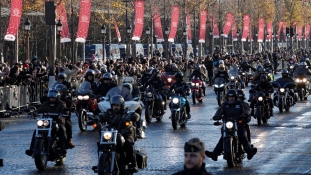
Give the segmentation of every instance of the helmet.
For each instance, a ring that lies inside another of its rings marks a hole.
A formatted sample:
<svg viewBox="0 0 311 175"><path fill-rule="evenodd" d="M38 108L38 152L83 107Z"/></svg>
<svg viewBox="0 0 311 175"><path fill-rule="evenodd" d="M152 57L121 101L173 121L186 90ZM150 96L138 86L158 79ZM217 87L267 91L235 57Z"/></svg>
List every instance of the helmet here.
<svg viewBox="0 0 311 175"><path fill-rule="evenodd" d="M48 93L47 97L49 98L48 101L48 102L50 106L54 106L58 101L60 95L58 91L54 89L52 89L48 91ZM56 100L51 101L50 98L55 98Z"/></svg>
<svg viewBox="0 0 311 175"><path fill-rule="evenodd" d="M65 96L67 95L67 87L65 85L61 84L58 84L54 87L56 88L54 89L60 93L60 95Z"/></svg>
<svg viewBox="0 0 311 175"><path fill-rule="evenodd" d="M88 70L87 70L85 74L87 78L87 76L93 76L93 79L95 75L95 71L91 69L90 69Z"/></svg>
<svg viewBox="0 0 311 175"><path fill-rule="evenodd" d="M180 72L178 72L175 76L176 81L179 82L179 83L183 81L183 74Z"/></svg>
<svg viewBox="0 0 311 175"><path fill-rule="evenodd" d="M149 66L151 67L149 67L146 69L146 73L151 74L152 74L153 67Z"/></svg>
<svg viewBox="0 0 311 175"><path fill-rule="evenodd" d="M288 71L287 69L283 69L281 73L282 75L282 77L288 77L289 72Z"/></svg>
<svg viewBox="0 0 311 175"><path fill-rule="evenodd" d="M271 63L268 59L264 62L267 64L271 64Z"/></svg>
<svg viewBox="0 0 311 175"><path fill-rule="evenodd" d="M67 77L68 76L64 73L59 73L57 77L59 79L63 79L64 81Z"/></svg>
<svg viewBox="0 0 311 175"><path fill-rule="evenodd" d="M265 69L263 67L259 69L259 73L261 74L265 74Z"/></svg>
<svg viewBox="0 0 311 175"><path fill-rule="evenodd" d="M243 100L247 99L245 97L245 94L243 90L239 89L235 90L237 91L238 97L239 99Z"/></svg>
<svg viewBox="0 0 311 175"><path fill-rule="evenodd" d="M112 75L109 73L105 73L103 76L103 80L110 80L111 83L112 80Z"/></svg>
<svg viewBox="0 0 311 175"><path fill-rule="evenodd" d="M172 63L171 67L173 68L177 68L176 64L174 63Z"/></svg>
<svg viewBox="0 0 311 175"><path fill-rule="evenodd" d="M152 70L152 76L156 77L159 73L159 70L156 68Z"/></svg>
<svg viewBox="0 0 311 175"><path fill-rule="evenodd" d="M238 95L236 90L232 89L231 89L227 91L226 96L227 101L228 101L228 97L235 97L235 100L237 100Z"/></svg>
<svg viewBox="0 0 311 175"><path fill-rule="evenodd" d="M101 73L104 74L107 72L107 68L106 67L102 67L101 69Z"/></svg>
<svg viewBox="0 0 311 175"><path fill-rule="evenodd" d="M120 105L121 106L121 110L124 109L124 98L120 95L117 95L113 96L110 100L110 104L112 109L113 104L114 105Z"/></svg>
<svg viewBox="0 0 311 175"><path fill-rule="evenodd" d="M305 61L309 61L309 58L305 58Z"/></svg>
<svg viewBox="0 0 311 175"><path fill-rule="evenodd" d="M298 62L297 64L296 62L294 65L294 68L298 68L299 66Z"/></svg>
<svg viewBox="0 0 311 175"><path fill-rule="evenodd" d="M125 87L129 89L130 93L132 93L133 89L132 85L129 83L123 83L122 88Z"/></svg>
<svg viewBox="0 0 311 175"><path fill-rule="evenodd" d="M224 64L224 60L219 60L218 64L219 62L219 66L220 64Z"/></svg>
<svg viewBox="0 0 311 175"><path fill-rule="evenodd" d="M95 76L95 77L100 78L101 76L101 71L100 71L97 69L94 70Z"/></svg>
<svg viewBox="0 0 311 175"><path fill-rule="evenodd" d="M262 82L266 82L267 80L267 76L265 75L261 75L260 80Z"/></svg>
<svg viewBox="0 0 311 175"><path fill-rule="evenodd" d="M264 68L260 65L258 65L256 69L258 71L260 71L261 68Z"/></svg>
<svg viewBox="0 0 311 175"><path fill-rule="evenodd" d="M308 65L304 62L302 62L300 63L301 67L306 67Z"/></svg>
<svg viewBox="0 0 311 175"><path fill-rule="evenodd" d="M133 77L126 77L124 78L123 79L123 83L130 83L132 86L134 83L135 82Z"/></svg>

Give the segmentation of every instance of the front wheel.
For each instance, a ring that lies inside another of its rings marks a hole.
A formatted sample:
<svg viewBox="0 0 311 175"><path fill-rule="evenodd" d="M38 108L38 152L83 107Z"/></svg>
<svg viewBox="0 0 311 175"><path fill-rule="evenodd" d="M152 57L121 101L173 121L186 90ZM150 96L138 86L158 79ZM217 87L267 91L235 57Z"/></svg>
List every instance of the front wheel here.
<svg viewBox="0 0 311 175"><path fill-rule="evenodd" d="M194 91L192 94L192 98L193 104L196 104L196 93Z"/></svg>
<svg viewBox="0 0 311 175"><path fill-rule="evenodd" d="M262 122L262 120L261 122L262 116L261 117L262 113L261 115L261 109L259 108L256 109L256 115L255 113L256 117L258 126L261 126Z"/></svg>
<svg viewBox="0 0 311 175"><path fill-rule="evenodd" d="M234 148L233 138L226 138L225 141L225 146L224 144L225 150L225 155L227 162L228 166L231 168L233 168L235 165L235 157L234 159L235 155L234 150L233 146Z"/></svg>
<svg viewBox="0 0 311 175"><path fill-rule="evenodd" d="M179 115L178 117L179 113L180 112L173 111L171 115L172 126L174 130L176 130L178 126L179 120Z"/></svg>
<svg viewBox="0 0 311 175"><path fill-rule="evenodd" d="M221 95L218 91L217 96L218 107L219 106L221 106L221 102L222 98L221 100Z"/></svg>
<svg viewBox="0 0 311 175"><path fill-rule="evenodd" d="M298 94L301 102L302 100L303 102L304 96L304 92L303 88L301 88L298 90Z"/></svg>
<svg viewBox="0 0 311 175"><path fill-rule="evenodd" d="M98 175L112 175L111 171L110 173L111 160L110 155L108 153L105 153L101 154L101 155L99 159L98 166Z"/></svg>
<svg viewBox="0 0 311 175"><path fill-rule="evenodd" d="M151 116L152 111L150 110L152 110L152 106L150 104L146 104L145 109L145 119L148 124L151 123L152 119L152 114Z"/></svg>
<svg viewBox="0 0 311 175"><path fill-rule="evenodd" d="M48 153L46 153L47 147L46 142L45 144L45 140L41 139L37 139L35 143L34 152L34 156L35 164L38 170L42 171L45 170L45 169L47 165L47 159L48 159L47 157Z"/></svg>
<svg viewBox="0 0 311 175"><path fill-rule="evenodd" d="M87 119L86 112L82 110L79 112L78 121L79 125L79 129L83 132L86 131L87 127L87 124L86 117Z"/></svg>
<svg viewBox="0 0 311 175"><path fill-rule="evenodd" d="M280 99L279 102L279 106L278 104L279 110L279 112L282 113L283 111L283 99L282 98L278 98Z"/></svg>

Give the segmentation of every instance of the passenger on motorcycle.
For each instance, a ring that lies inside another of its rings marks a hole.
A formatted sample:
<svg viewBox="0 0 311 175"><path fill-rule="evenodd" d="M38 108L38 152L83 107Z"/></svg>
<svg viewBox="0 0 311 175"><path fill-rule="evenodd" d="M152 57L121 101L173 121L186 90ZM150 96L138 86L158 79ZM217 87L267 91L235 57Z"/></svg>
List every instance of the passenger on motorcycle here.
<svg viewBox="0 0 311 175"><path fill-rule="evenodd" d="M229 76L227 70L226 71L225 66L224 64L220 64L218 68L216 70L214 76L214 80L219 77L225 78L223 79L227 82L229 78Z"/></svg>
<svg viewBox="0 0 311 175"><path fill-rule="evenodd" d="M226 100L216 112L214 118L213 116L213 120L226 120L228 116L229 117L236 117L243 122L238 124L238 133L239 139L243 147L247 154L247 158L250 160L257 152L257 148L252 148L247 138L247 133L244 124L246 124L250 121L250 117L248 117L245 113L243 104L238 100L238 95L236 91L232 89L227 92L226 96ZM219 155L222 153L223 149L223 138L222 136L213 151L214 152L211 152L206 150L205 152L206 156L210 157L212 160L217 161Z"/></svg>
<svg viewBox="0 0 311 175"><path fill-rule="evenodd" d="M91 88L93 92L97 89L97 85L95 81L95 71L91 69L90 69L85 72L85 76L84 77L85 81L87 81L91 84Z"/></svg>
<svg viewBox="0 0 311 175"><path fill-rule="evenodd" d="M205 92L206 88L205 81L204 83L203 78L205 78L207 77L203 74L205 73L202 73L200 64L198 62L195 66L195 69L190 76L189 79L191 81L193 76L196 77L198 77L202 82L202 87L204 96L205 96Z"/></svg>
<svg viewBox="0 0 311 175"><path fill-rule="evenodd" d="M187 96L190 95L190 89L189 85L185 82L184 82L183 78L183 74L179 72L175 76L176 82L172 84L172 86L170 88L170 92L175 91L175 94L179 94L183 96L186 100L186 112L189 120L191 118L190 111L190 107L189 103L187 99Z"/></svg>
<svg viewBox="0 0 311 175"><path fill-rule="evenodd" d="M152 70L152 78L150 78L146 84L144 86L145 89L148 85L152 85L154 88L155 89L159 90L160 94L161 92L162 99L158 99L161 101L165 102L165 106L161 109L162 116L164 114L164 110L166 110L166 102L167 98L165 93L164 91L164 87L166 87L166 85L162 78L157 74L159 74L159 70L156 68Z"/></svg>
<svg viewBox="0 0 311 175"><path fill-rule="evenodd" d="M95 76L94 75L95 80L96 81L94 81L96 85L96 87L98 87L100 83L101 75L101 71L97 69L94 70Z"/></svg>
<svg viewBox="0 0 311 175"><path fill-rule="evenodd" d="M66 82L67 75L64 73L59 73L57 77L57 81L58 81L63 84L68 88L66 89L70 89L71 87L71 82L70 84L67 80Z"/></svg>
<svg viewBox="0 0 311 175"><path fill-rule="evenodd" d="M42 113L47 112L54 113L67 114L65 111L66 106L65 102L61 101L60 99L60 95L58 91L54 89L52 89L48 91L48 96L47 94L48 100L49 101L44 102L38 109L33 112L34 115L38 113ZM62 150L62 152L66 152L67 145L67 141L65 123L65 118L60 118L55 122L57 122L59 127L57 135L59 136L60 146L60 147ZM30 149L26 150L25 152L28 156L32 156L35 142L35 139L36 129L33 134L30 146Z"/></svg>
<svg viewBox="0 0 311 175"><path fill-rule="evenodd" d="M130 166L131 169L137 173L138 169L136 161L136 156L134 151L135 135L135 131L134 127L139 118L138 114L134 112L129 116L128 112L130 112L130 109L124 107L124 99L123 97L119 95L114 95L110 100L111 109L109 109L105 112L103 116L100 116L101 123L108 122L111 127L116 128L117 128L119 133L121 133L125 140L124 147L126 150L127 155L128 159L127 161L131 163ZM128 119L133 123L131 126L120 126L120 122L125 120ZM130 118L125 118L128 117Z"/></svg>
<svg viewBox="0 0 311 175"><path fill-rule="evenodd" d="M103 76L102 81L101 79L101 84L98 86L94 92L94 94L101 96L106 96L107 92L111 89L117 86L117 84L113 83L112 80L112 75L109 73L105 73Z"/></svg>
<svg viewBox="0 0 311 175"><path fill-rule="evenodd" d="M311 69L311 64L309 58L305 58L305 61L307 65L308 69Z"/></svg>
<svg viewBox="0 0 311 175"><path fill-rule="evenodd" d="M270 116L274 117L273 116L273 106L274 108L273 102L271 98L269 93L273 93L274 91L274 89L272 85L268 80L267 76L265 75L261 75L260 80L260 81L254 89L254 90L259 91L260 91L264 92L266 97L266 101L267 101L270 107ZM256 101L256 99L252 99L250 106L251 108L251 116L254 116L254 104Z"/></svg>

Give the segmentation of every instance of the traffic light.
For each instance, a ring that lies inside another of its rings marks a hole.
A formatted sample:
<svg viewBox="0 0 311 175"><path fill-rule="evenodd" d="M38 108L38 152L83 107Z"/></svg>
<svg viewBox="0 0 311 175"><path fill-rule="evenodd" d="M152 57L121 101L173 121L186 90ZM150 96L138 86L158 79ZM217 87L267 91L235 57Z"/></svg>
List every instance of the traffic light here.
<svg viewBox="0 0 311 175"><path fill-rule="evenodd" d="M293 37L294 35L294 28L290 28L290 37Z"/></svg>
<svg viewBox="0 0 311 175"><path fill-rule="evenodd" d="M290 34L290 28L287 27L286 30L286 36L289 36Z"/></svg>

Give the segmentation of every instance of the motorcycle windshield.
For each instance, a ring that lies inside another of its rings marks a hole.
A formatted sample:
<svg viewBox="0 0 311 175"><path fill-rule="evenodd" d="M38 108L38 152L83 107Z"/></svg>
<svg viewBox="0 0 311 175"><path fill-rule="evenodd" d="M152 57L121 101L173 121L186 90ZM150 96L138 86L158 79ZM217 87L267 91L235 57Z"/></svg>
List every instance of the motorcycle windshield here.
<svg viewBox="0 0 311 175"><path fill-rule="evenodd" d="M171 76L177 74L179 72L163 72L161 76Z"/></svg>
<svg viewBox="0 0 311 175"><path fill-rule="evenodd" d="M80 95L86 95L90 92L91 88L91 84L89 82L85 81L86 82L81 83L79 87L78 88L77 93Z"/></svg>
<svg viewBox="0 0 311 175"><path fill-rule="evenodd" d="M239 71L237 66L235 65L231 67L229 71L229 77L233 76L236 77L239 75Z"/></svg>
<svg viewBox="0 0 311 175"><path fill-rule="evenodd" d="M295 82L291 82L285 81L275 80L277 81L272 82L278 86L276 87L285 88L292 88L290 87L295 86Z"/></svg>
<svg viewBox="0 0 311 175"><path fill-rule="evenodd" d="M110 101L111 98L116 95L119 95L123 97L125 101L132 101L133 99L132 93L129 91L131 90L126 87L118 86L119 87L115 87L109 90L106 95L104 99L107 101Z"/></svg>
<svg viewBox="0 0 311 175"><path fill-rule="evenodd" d="M50 86L49 90L50 89L55 89L56 86L63 83L56 81Z"/></svg>
<svg viewBox="0 0 311 175"><path fill-rule="evenodd" d="M215 84L220 85L220 84L224 84L224 82L225 82L223 77L218 77L216 78L215 79Z"/></svg>

